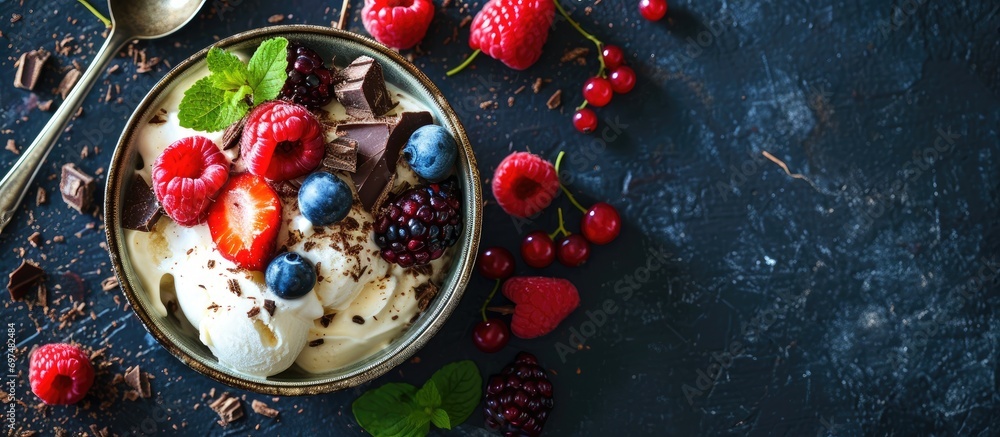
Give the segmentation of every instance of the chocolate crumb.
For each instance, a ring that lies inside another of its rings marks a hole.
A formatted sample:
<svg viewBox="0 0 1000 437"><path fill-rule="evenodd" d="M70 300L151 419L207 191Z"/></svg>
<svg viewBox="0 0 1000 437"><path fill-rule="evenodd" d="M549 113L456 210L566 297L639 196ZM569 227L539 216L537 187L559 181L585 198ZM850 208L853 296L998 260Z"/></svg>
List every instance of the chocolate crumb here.
<svg viewBox="0 0 1000 437"><path fill-rule="evenodd" d="M536 79L532 86L532 89L535 94L539 93L543 85L543 79L539 77L540 78L536 78Z"/></svg>
<svg viewBox="0 0 1000 437"><path fill-rule="evenodd" d="M6 145L5 149L15 154L16 155L20 153L20 151L16 144L15 140L13 139L8 139Z"/></svg>
<svg viewBox="0 0 1000 437"><path fill-rule="evenodd" d="M510 98L509 96L507 101L508 107L513 107L515 100L515 99L512 95Z"/></svg>
<svg viewBox="0 0 1000 437"><path fill-rule="evenodd" d="M17 13L13 13L11 17L10 22L12 24L16 23L22 19L22 15Z"/></svg>
<svg viewBox="0 0 1000 437"><path fill-rule="evenodd" d="M52 108L53 100L49 99L38 104L38 109L45 112L49 112Z"/></svg>
<svg viewBox="0 0 1000 437"><path fill-rule="evenodd" d="M317 347L323 344L324 342L324 338L320 338L310 341L308 344L309 347Z"/></svg>
<svg viewBox="0 0 1000 437"><path fill-rule="evenodd" d="M164 108L160 108L150 119L148 123L151 124L163 124L167 122L167 112Z"/></svg>
<svg viewBox="0 0 1000 437"><path fill-rule="evenodd" d="M44 204L47 202L47 194L46 190L42 187L38 187L36 194L36 206Z"/></svg>
<svg viewBox="0 0 1000 437"><path fill-rule="evenodd" d="M147 398L151 396L151 392L147 374L141 371L140 366L136 365L136 366L129 368L124 375L124 381L131 387L138 392L142 398Z"/></svg>
<svg viewBox="0 0 1000 437"><path fill-rule="evenodd" d="M64 241L65 239L65 237L61 235L57 235L53 237L52 241L56 243L60 243Z"/></svg>
<svg viewBox="0 0 1000 437"><path fill-rule="evenodd" d="M488 101L481 102L479 106L482 109L488 109L491 107L495 106L495 102L492 100L486 100Z"/></svg>
<svg viewBox="0 0 1000 437"><path fill-rule="evenodd" d="M236 397L232 397L226 392L221 395L208 406L219 415L220 419L218 422L223 427L243 417L243 410L240 398Z"/></svg>
<svg viewBox="0 0 1000 437"><path fill-rule="evenodd" d="M353 322L359 324L364 324L365 323L365 319L363 317L356 315L352 317L352 320Z"/></svg>
<svg viewBox="0 0 1000 437"><path fill-rule="evenodd" d="M274 301L269 299L265 299L264 304L264 308L269 314L269 315L273 316L276 308L275 302Z"/></svg>
<svg viewBox="0 0 1000 437"><path fill-rule="evenodd" d="M35 285L40 282L44 275L44 271L36 264L27 260L22 260L21 264L13 271L9 275L9 279L7 287L13 301L14 300L21 300L27 292L35 288Z"/></svg>
<svg viewBox="0 0 1000 437"><path fill-rule="evenodd" d="M119 287L119 282L116 276L111 276L101 281L101 287L103 291L109 291Z"/></svg>
<svg viewBox="0 0 1000 437"><path fill-rule="evenodd" d="M211 259L207 261L207 268L209 269L213 269L215 266L215 260L213 259Z"/></svg>
<svg viewBox="0 0 1000 437"><path fill-rule="evenodd" d="M229 291L236 295L238 297L242 295L241 287L235 278L230 278L227 283Z"/></svg>
<svg viewBox="0 0 1000 437"><path fill-rule="evenodd" d="M279 415L279 411L275 409L271 408L266 404L258 400L252 400L251 406L254 412L261 415L271 418L275 418Z"/></svg>
<svg viewBox="0 0 1000 437"><path fill-rule="evenodd" d="M516 95L519 94L525 90L527 86L523 85L514 91L515 96Z"/></svg>
<svg viewBox="0 0 1000 437"><path fill-rule="evenodd" d="M329 314L326 314L320 318L320 322L321 326L325 328L328 327L334 318L336 314L337 313L333 313Z"/></svg>
<svg viewBox="0 0 1000 437"><path fill-rule="evenodd" d="M247 318L252 318L256 316L260 313L260 308L257 306L253 306L247 313Z"/></svg>
<svg viewBox="0 0 1000 437"><path fill-rule="evenodd" d="M589 53L591 49L584 47L578 47L573 49L568 50L564 53L559 62L564 63L574 61L578 59L585 58Z"/></svg>
<svg viewBox="0 0 1000 437"><path fill-rule="evenodd" d="M561 97L562 91L558 90L552 94L546 103L547 108L551 110L557 109L561 104Z"/></svg>
<svg viewBox="0 0 1000 437"><path fill-rule="evenodd" d="M272 24L279 23L285 20L285 16L281 14L276 14L271 16L270 16L267 21Z"/></svg>
<svg viewBox="0 0 1000 437"><path fill-rule="evenodd" d="M463 28L469 24L472 20L472 16L467 15L460 21L459 26L459 28Z"/></svg>
<svg viewBox="0 0 1000 437"><path fill-rule="evenodd" d="M34 247L37 248L41 246L42 242L42 237L41 233L36 231L37 232L32 233L27 239L30 244Z"/></svg>

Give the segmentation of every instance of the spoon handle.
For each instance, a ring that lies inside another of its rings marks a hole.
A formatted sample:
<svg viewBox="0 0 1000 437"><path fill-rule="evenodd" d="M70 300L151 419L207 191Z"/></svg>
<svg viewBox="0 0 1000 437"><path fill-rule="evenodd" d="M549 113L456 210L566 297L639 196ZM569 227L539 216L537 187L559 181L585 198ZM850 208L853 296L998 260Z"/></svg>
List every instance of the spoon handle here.
<svg viewBox="0 0 1000 437"><path fill-rule="evenodd" d="M35 139L23 152L21 156L0 182L0 232L12 220L19 205L47 156L62 134L66 126L83 102L85 98L119 48L131 38L117 34L113 29L91 64Z"/></svg>

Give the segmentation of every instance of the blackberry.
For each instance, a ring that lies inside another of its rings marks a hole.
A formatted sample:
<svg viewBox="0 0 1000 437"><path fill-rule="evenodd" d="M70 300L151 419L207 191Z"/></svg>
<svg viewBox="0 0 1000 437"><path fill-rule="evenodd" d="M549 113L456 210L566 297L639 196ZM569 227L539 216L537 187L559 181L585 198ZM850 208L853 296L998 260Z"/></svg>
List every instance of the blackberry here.
<svg viewBox="0 0 1000 437"><path fill-rule="evenodd" d="M544 370L533 355L526 352L520 352L512 363L508 364L501 373L490 377L486 390L486 405L484 409L486 426L494 430L499 430L501 434L508 437L521 436L533 437L540 435L545 422L553 406L553 388Z"/></svg>
<svg viewBox="0 0 1000 437"><path fill-rule="evenodd" d="M441 182L412 188L402 193L383 207L375 223L375 243L381 250L382 259L407 267L425 264L442 256L445 250L457 242L461 229L458 181L453 177Z"/></svg>
<svg viewBox="0 0 1000 437"><path fill-rule="evenodd" d="M318 109L330 103L334 95L334 88L335 74L333 70L326 68L324 60L314 51L298 43L289 43L287 50L287 58L288 64L286 68L287 78L280 95L282 99L294 102L312 109Z"/></svg>

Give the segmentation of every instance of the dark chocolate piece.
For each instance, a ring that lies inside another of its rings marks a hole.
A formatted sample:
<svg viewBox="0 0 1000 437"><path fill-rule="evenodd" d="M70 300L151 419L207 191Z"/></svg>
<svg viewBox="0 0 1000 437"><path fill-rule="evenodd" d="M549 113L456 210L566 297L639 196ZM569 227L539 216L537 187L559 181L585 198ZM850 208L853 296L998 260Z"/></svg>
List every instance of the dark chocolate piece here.
<svg viewBox="0 0 1000 437"><path fill-rule="evenodd" d="M220 397L215 400L208 406L219 415L220 419L218 422L221 426L225 426L243 417L243 410L240 398L236 397L232 397L227 393L223 393Z"/></svg>
<svg viewBox="0 0 1000 437"><path fill-rule="evenodd" d="M151 396L151 391L147 375L141 371L138 365L129 369L124 376L124 381L132 388L143 398L147 398Z"/></svg>
<svg viewBox="0 0 1000 437"><path fill-rule="evenodd" d="M322 162L324 169L329 172L340 171L355 172L357 168L358 156L358 141L344 137L340 137L327 144L326 154Z"/></svg>
<svg viewBox="0 0 1000 437"><path fill-rule="evenodd" d="M276 305L274 301L267 298L264 302L264 308L268 313L271 316L273 316L276 308Z"/></svg>
<svg viewBox="0 0 1000 437"><path fill-rule="evenodd" d="M162 215L162 209L152 189L146 182L142 176L135 174L124 199L122 213L122 224L123 228L145 232L150 232L155 226L157 222Z"/></svg>
<svg viewBox="0 0 1000 437"><path fill-rule="evenodd" d="M246 117L244 117L232 124L225 129L222 142L222 150L228 150L235 147L239 147L246 122Z"/></svg>
<svg viewBox="0 0 1000 437"><path fill-rule="evenodd" d="M22 260L21 264L13 271L9 275L9 280L7 286L9 292L12 300L21 300L29 291L34 290L36 285L41 281L44 276L44 271L37 265L32 262L26 260Z"/></svg>
<svg viewBox="0 0 1000 437"><path fill-rule="evenodd" d="M335 85L335 93L339 102L344 105L348 115L358 118L366 118L384 115L395 106L386 87L381 65L369 56L360 56L338 74L344 79Z"/></svg>
<svg viewBox="0 0 1000 437"><path fill-rule="evenodd" d="M81 76L81 72L75 68L73 68L66 73L61 81L58 86L57 91L64 100L75 85Z"/></svg>
<svg viewBox="0 0 1000 437"><path fill-rule="evenodd" d="M18 62L18 68L15 74L14 81L14 86L22 89L33 90L38 81L45 63L50 58L50 53L43 49L26 52L22 54Z"/></svg>
<svg viewBox="0 0 1000 437"><path fill-rule="evenodd" d="M71 207L82 213L90 207L96 187L95 179L83 172L72 163L68 163L62 166L62 173L60 183L60 190L63 200Z"/></svg>

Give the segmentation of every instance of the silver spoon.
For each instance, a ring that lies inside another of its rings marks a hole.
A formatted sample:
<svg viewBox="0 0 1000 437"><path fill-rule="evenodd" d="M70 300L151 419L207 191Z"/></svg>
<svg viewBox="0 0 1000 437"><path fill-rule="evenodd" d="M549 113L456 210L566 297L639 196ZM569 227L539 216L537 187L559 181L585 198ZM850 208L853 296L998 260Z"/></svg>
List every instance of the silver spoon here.
<svg viewBox="0 0 1000 437"><path fill-rule="evenodd" d="M180 29L193 18L207 0L108 0L112 25L110 34L93 61L80 78L78 82L36 138L0 182L0 232L10 222L42 164L62 133L68 123L107 65L123 45L129 41L139 39L154 39L166 36Z"/></svg>

